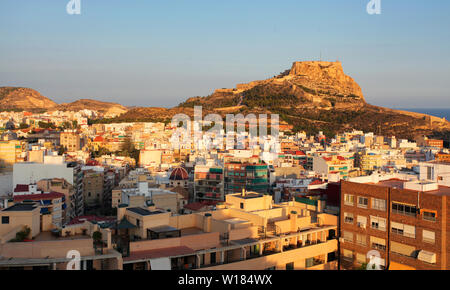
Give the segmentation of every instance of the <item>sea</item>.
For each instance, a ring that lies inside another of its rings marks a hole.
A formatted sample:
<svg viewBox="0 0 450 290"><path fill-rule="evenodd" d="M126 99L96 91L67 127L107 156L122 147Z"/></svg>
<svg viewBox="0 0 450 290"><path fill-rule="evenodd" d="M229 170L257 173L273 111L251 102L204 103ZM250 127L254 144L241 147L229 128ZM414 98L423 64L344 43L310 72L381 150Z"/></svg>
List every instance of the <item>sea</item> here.
<svg viewBox="0 0 450 290"><path fill-rule="evenodd" d="M446 120L450 120L450 108L431 108L425 109L427 108L422 109L416 108L402 108L398 110L401 110L413 112L421 113L430 115L442 118L445 118Z"/></svg>

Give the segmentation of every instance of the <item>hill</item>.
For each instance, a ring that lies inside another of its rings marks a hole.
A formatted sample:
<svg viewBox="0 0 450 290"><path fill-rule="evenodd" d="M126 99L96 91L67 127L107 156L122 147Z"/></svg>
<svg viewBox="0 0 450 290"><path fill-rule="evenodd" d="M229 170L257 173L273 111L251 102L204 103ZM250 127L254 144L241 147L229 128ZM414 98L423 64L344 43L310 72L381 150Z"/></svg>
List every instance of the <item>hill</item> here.
<svg viewBox="0 0 450 290"><path fill-rule="evenodd" d="M57 104L51 100L32 89L19 87L0 87L0 107L4 110L16 110L39 111L44 111L55 107Z"/></svg>
<svg viewBox="0 0 450 290"><path fill-rule="evenodd" d="M127 108L119 104L88 99L81 99L71 103L65 103L61 104L54 108L55 110L66 111L78 111L86 109L93 110L99 112L106 117L117 116L127 112L128 110Z"/></svg>

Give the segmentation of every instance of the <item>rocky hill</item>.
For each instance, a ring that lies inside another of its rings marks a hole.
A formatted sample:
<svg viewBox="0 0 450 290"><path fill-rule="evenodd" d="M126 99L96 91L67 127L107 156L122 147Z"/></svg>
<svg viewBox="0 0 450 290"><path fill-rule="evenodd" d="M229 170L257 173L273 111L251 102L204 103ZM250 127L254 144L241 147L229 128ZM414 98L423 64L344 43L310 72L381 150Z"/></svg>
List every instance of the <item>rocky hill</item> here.
<svg viewBox="0 0 450 290"><path fill-rule="evenodd" d="M127 112L128 110L127 108L119 104L88 99L81 99L71 103L65 103L58 105L55 109L62 111L78 111L86 109L93 110L99 112L105 116L105 117L116 116L120 115Z"/></svg>
<svg viewBox="0 0 450 290"><path fill-rule="evenodd" d="M37 111L41 111L51 109L58 105L51 100L42 95L38 92L32 89L19 87L0 87L0 108L3 110L18 110Z"/></svg>
<svg viewBox="0 0 450 290"><path fill-rule="evenodd" d="M338 132L354 129L369 131L384 135L393 135L404 138L412 138L421 134L446 138L450 138L450 123L443 119L421 114L394 110L370 105L366 103L361 88L352 78L345 74L341 62L333 62L305 61L307 62L295 62L290 69L270 79L241 84L232 89L218 89L211 96L191 98L178 106L184 108L191 108L197 105L203 106L205 113L214 112L224 115L228 113L274 113L279 114L282 120L294 126L295 131L303 130L310 134L314 134L318 131L324 131L327 135L332 136Z"/></svg>
<svg viewBox="0 0 450 290"><path fill-rule="evenodd" d="M295 62L290 70L288 70L275 77L265 80L259 81L255 81L245 84L238 84L234 89L220 89L215 91L212 95L205 98L193 98L189 99L180 106L187 107L195 105L200 105L210 108L237 106L244 105L248 107L260 107L272 104L282 107L315 108L348 108L359 107L366 104L360 87L352 78L346 75L340 62L324 62L308 61L306 62Z"/></svg>
<svg viewBox="0 0 450 290"><path fill-rule="evenodd" d="M127 108L118 104L101 102L90 100L81 100L68 104L57 105L33 90L16 88L0 88L0 102L20 108L45 106L51 109L70 110L92 109L103 112L106 118L95 122L170 121L175 114L182 113L192 116L194 106L199 105L203 106L203 114L216 113L221 115L241 113L245 115L250 113L279 114L281 121L292 125L295 131L305 131L309 134L314 134L321 131L330 136L342 131L355 129L387 136L394 135L400 138L413 138L422 134L441 138L450 139L450 123L443 119L416 113L394 110L370 105L365 101L361 88L350 76L346 75L340 62L305 61L293 63L291 68L270 79L250 82L245 84L238 84L235 88L227 89L219 89L209 96L191 98L174 108ZM107 118L113 113L122 113L117 118ZM13 96L26 96L26 101L22 100ZM36 101L28 99L35 95ZM28 94L20 90L28 90Z"/></svg>
<svg viewBox="0 0 450 290"><path fill-rule="evenodd" d="M13 87L0 87L0 108L4 110L29 111L34 112L53 111L57 110L66 111L77 111L87 109L94 110L101 113L104 117L112 117L120 115L127 112L128 108L116 103L103 102L89 99L81 99L71 103L58 104L34 90L29 88Z"/></svg>

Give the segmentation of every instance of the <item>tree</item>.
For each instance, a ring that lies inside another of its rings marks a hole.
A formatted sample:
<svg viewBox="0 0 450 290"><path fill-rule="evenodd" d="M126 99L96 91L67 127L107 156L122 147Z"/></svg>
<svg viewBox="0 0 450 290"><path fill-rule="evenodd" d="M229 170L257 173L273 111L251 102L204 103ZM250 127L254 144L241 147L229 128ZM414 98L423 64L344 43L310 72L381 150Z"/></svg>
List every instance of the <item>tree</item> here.
<svg viewBox="0 0 450 290"><path fill-rule="evenodd" d="M100 244L102 240L102 233L100 231L96 231L93 233L93 237L92 235L95 244Z"/></svg>

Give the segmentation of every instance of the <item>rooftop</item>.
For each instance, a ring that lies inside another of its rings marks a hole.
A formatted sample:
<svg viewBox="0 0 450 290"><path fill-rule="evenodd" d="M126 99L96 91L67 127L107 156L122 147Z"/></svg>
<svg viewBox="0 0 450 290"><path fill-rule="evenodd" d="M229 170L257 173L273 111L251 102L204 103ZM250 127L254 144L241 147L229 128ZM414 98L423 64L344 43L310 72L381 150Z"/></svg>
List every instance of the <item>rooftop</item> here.
<svg viewBox="0 0 450 290"><path fill-rule="evenodd" d="M138 207L133 207L135 208L130 208L126 209L134 213L138 214L142 216L147 216L157 214L161 214L165 212L159 210L153 211L151 211L147 209Z"/></svg>
<svg viewBox="0 0 450 290"><path fill-rule="evenodd" d="M2 211L33 211L33 210L38 207L33 203L19 203L5 209Z"/></svg>
<svg viewBox="0 0 450 290"><path fill-rule="evenodd" d="M389 180L381 181L375 184L376 185L393 188L409 190L411 189L405 189L404 185L406 181L405 181L398 179L391 179ZM443 186L439 186L437 190L423 191L424 193L429 194L441 196L450 196L450 187ZM414 191L415 190L411 190L412 191Z"/></svg>

